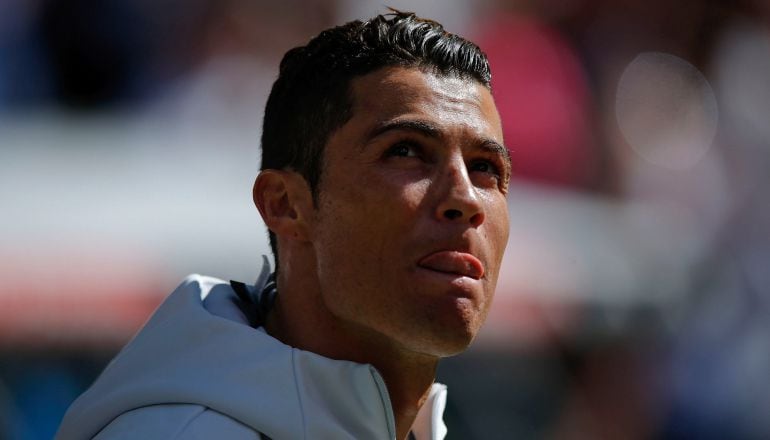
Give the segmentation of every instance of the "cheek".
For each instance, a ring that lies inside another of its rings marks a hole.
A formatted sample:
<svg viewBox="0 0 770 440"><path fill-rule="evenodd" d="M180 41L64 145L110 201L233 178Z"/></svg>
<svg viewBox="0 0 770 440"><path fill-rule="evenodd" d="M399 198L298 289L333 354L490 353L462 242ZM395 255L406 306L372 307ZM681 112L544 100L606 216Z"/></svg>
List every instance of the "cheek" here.
<svg viewBox="0 0 770 440"><path fill-rule="evenodd" d="M489 244L489 248L491 252L491 256L496 265L498 270L501 263L504 252L507 245L509 234L509 219L506 200L496 200L491 204L491 208L486 222L487 226L485 229L485 238Z"/></svg>
<svg viewBox="0 0 770 440"><path fill-rule="evenodd" d="M388 229L393 226L389 220L392 216L393 208L391 204L392 198L382 191L375 191L365 185L349 186L339 191L325 193L329 196L320 202L316 218L314 243L319 260L334 258L337 264L331 264L327 267L337 266L340 261L350 262L347 266L366 266L376 259L391 234Z"/></svg>
<svg viewBox="0 0 770 440"><path fill-rule="evenodd" d="M409 244L415 233L421 201L425 191L421 185L388 184L378 179L368 179L367 182L332 192L326 189L328 197L321 201L317 212L314 244L321 283L329 288L371 290L386 283L396 281L393 271L409 250Z"/></svg>
<svg viewBox="0 0 770 440"><path fill-rule="evenodd" d="M508 216L506 210L504 215L499 216L497 220L495 244L498 250L498 257L501 259L507 245L508 240L509 236L509 229L510 225Z"/></svg>
<svg viewBox="0 0 770 440"><path fill-rule="evenodd" d="M407 229L413 227L414 217L420 208L429 184L427 181L413 181L404 176L395 175L372 176L372 177L343 185L341 190L328 198L335 201L328 206L330 210L329 215L336 216L338 221L350 225L351 229L347 233L366 235L373 238L390 239L389 233L400 228Z"/></svg>

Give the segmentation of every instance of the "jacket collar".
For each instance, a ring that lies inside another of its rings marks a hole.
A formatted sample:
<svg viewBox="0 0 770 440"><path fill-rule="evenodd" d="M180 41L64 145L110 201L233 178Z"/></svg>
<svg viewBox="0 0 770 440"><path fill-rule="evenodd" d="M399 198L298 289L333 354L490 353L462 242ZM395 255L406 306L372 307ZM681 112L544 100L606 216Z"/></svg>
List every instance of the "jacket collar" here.
<svg viewBox="0 0 770 440"><path fill-rule="evenodd" d="M383 379L372 365L329 359L314 353L290 347L273 338L261 329L249 328L248 321L236 304L235 295L229 285L213 278L192 274L163 303L141 331L108 366L91 388L72 405L59 432L61 438L82 438L66 434L79 432L89 439L116 417L124 412L144 406L168 403L188 403L202 405L224 414L273 438L340 438L395 439L395 425L391 405ZM434 384L429 400L419 413L414 432L418 440L442 438L446 430L441 420L446 394L444 385Z"/></svg>

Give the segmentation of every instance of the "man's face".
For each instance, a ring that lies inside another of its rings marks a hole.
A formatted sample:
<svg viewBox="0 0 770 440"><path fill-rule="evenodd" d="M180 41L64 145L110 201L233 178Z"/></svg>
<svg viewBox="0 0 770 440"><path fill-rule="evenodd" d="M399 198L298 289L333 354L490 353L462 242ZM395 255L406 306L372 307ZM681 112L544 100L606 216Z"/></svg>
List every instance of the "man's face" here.
<svg viewBox="0 0 770 440"><path fill-rule="evenodd" d="M321 292L326 308L347 328L378 341L386 341L398 349L433 356L447 356L465 350L484 321L492 299L508 234L508 219L505 194L510 173L507 151L502 147L502 131L491 93L478 82L424 72L414 68L383 68L352 81L353 117L330 137L326 146L317 210L313 219L312 240L316 255Z"/></svg>

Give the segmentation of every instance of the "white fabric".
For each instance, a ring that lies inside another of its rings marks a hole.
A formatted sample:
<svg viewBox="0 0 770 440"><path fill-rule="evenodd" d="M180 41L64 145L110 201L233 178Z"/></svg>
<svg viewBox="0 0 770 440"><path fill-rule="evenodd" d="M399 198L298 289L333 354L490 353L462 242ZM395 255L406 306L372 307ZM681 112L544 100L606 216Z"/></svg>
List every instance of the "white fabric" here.
<svg viewBox="0 0 770 440"><path fill-rule="evenodd" d="M434 383L430 390L428 398L419 411L412 427L412 432L417 440L428 439L443 439L447 433L447 429L443 421L443 413L446 405L447 389L444 384Z"/></svg>
<svg viewBox="0 0 770 440"><path fill-rule="evenodd" d="M297 439L395 439L395 425L388 393L382 378L373 366L329 359L316 354L287 346L260 329L253 329L235 303L235 295L229 284L213 278L192 274L171 294L141 331L108 366L96 382L68 410L56 438L60 440L99 439L182 439L215 438L222 440L258 439L258 430L274 440ZM434 383L428 400L419 413L413 429L417 440L442 440L446 432L442 417L446 396L446 387Z"/></svg>

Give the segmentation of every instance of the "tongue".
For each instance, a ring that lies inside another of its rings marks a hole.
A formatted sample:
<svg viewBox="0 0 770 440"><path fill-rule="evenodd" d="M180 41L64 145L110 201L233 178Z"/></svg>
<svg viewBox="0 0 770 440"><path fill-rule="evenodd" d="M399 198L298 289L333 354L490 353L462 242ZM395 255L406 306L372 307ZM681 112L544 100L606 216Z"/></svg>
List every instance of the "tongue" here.
<svg viewBox="0 0 770 440"><path fill-rule="evenodd" d="M484 274L484 268L481 262L471 254L454 251L440 251L431 254L423 258L418 264L422 267L436 271L455 274L476 279L480 279Z"/></svg>

